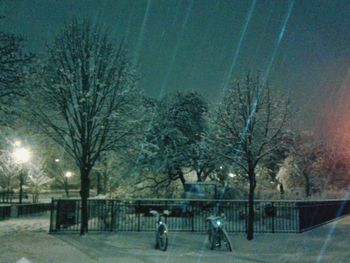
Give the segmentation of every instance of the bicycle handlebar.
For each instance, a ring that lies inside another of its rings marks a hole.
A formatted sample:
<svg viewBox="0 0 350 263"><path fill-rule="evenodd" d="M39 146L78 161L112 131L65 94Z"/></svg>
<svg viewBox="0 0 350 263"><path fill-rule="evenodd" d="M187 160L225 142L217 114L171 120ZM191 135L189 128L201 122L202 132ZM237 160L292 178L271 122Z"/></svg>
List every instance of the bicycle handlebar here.
<svg viewBox="0 0 350 263"><path fill-rule="evenodd" d="M167 210L165 210L161 213L157 212L159 211L154 210L150 210L150 212L153 216L162 215L169 216L171 213L171 211Z"/></svg>

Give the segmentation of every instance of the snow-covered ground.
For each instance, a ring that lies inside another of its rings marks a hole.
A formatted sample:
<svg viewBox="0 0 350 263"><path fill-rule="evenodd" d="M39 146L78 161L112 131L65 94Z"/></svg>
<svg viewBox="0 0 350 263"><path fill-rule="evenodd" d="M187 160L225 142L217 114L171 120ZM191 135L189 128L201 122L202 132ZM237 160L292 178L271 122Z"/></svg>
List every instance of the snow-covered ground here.
<svg viewBox="0 0 350 263"><path fill-rule="evenodd" d="M244 234L231 234L234 252L230 253L224 250L210 251L206 243L206 238L204 234L191 233L171 232L169 247L167 252L158 251L154 249L154 234L150 232L145 233L125 232L109 234L92 234L82 237L75 235L51 235L47 233L49 225L49 215L39 217L7 220L0 222L0 263L16 263L22 256L34 263L74 262L83 263L97 262L130 263L161 263L165 262L172 263L200 263L253 262L282 263L293 262L308 263L313 262L350 263L350 217L343 218L337 222L332 223L302 234L256 234L254 241L246 241ZM325 254L319 256L323 247ZM333 228L334 234L330 235Z"/></svg>

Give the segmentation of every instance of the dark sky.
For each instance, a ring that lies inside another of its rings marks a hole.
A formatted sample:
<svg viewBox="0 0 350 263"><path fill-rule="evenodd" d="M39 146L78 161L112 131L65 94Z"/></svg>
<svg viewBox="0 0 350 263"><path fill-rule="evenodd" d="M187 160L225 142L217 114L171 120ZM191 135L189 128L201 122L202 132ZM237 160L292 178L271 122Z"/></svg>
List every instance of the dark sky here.
<svg viewBox="0 0 350 263"><path fill-rule="evenodd" d="M117 40L126 39L131 55L139 61L140 85L149 95L157 96L163 92L178 90L196 90L205 96L209 101L214 102L218 99L227 75L232 67L233 76L238 76L248 70L261 70L271 84L290 93L296 109L300 110L299 116L309 124L317 122L323 115L325 111L331 111L336 106L337 96L346 89L347 77L350 61L350 1L336 0L272 0L161 0L11 0L0 0L0 12L7 17L0 22L2 29L22 34L27 40L28 48L38 53L45 51L45 46L59 30L75 16L91 18L94 22L106 25Z"/></svg>

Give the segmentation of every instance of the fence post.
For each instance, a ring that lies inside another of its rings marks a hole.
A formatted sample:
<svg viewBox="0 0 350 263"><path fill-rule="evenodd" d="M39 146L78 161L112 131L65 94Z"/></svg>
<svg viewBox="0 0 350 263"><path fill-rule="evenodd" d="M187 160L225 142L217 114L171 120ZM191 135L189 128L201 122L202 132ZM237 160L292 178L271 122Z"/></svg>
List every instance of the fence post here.
<svg viewBox="0 0 350 263"><path fill-rule="evenodd" d="M298 203L295 203L296 208L295 212L296 210L297 214L296 218L298 219L298 227L299 233L302 233L301 218L301 211L300 207L301 208Z"/></svg>
<svg viewBox="0 0 350 263"><path fill-rule="evenodd" d="M191 206L190 214L191 218L191 232L194 232L194 211L193 213L194 210L193 203L190 204Z"/></svg>
<svg viewBox="0 0 350 263"><path fill-rule="evenodd" d="M275 209L274 202L271 202L272 219L272 233L275 233L275 220L277 213L277 211Z"/></svg>
<svg viewBox="0 0 350 263"><path fill-rule="evenodd" d="M245 233L247 233L248 225L248 202L246 201L244 202L245 206L245 217L244 215L245 221Z"/></svg>
<svg viewBox="0 0 350 263"><path fill-rule="evenodd" d="M168 201L167 203L168 199L165 199L165 208L164 206L163 210L169 210L170 212L170 209L168 209ZM167 223L167 217L164 217L164 220L167 225L168 221Z"/></svg>
<svg viewBox="0 0 350 263"><path fill-rule="evenodd" d="M60 227L59 227L60 225L59 222L60 224L59 219L60 218L59 215L60 211L59 210L60 205L58 204L60 204L60 200L57 200L56 203L57 203L56 210L56 229L54 230L58 231Z"/></svg>
<svg viewBox="0 0 350 263"><path fill-rule="evenodd" d="M54 203L54 198L51 199L50 215L50 229L49 231L50 233L53 232L53 219Z"/></svg>
<svg viewBox="0 0 350 263"><path fill-rule="evenodd" d="M140 232L140 227L141 213L140 212L136 213L138 214L138 224L137 231ZM138 211L142 211L140 209L141 204L139 203L142 201L138 200L137 204L138 206Z"/></svg>
<svg viewBox="0 0 350 263"><path fill-rule="evenodd" d="M114 199L112 199L111 202L112 202L111 207L111 224L110 231L113 232L114 230Z"/></svg>

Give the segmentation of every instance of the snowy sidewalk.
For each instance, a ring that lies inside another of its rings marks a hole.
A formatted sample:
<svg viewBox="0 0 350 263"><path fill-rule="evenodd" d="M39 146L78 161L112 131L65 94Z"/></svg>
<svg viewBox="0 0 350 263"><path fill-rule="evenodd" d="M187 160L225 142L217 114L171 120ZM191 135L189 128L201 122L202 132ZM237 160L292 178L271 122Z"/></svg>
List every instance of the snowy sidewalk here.
<svg viewBox="0 0 350 263"><path fill-rule="evenodd" d="M247 241L244 234L231 234L234 253L229 253L224 250L211 251L206 244L206 234L170 232L168 252L162 252L154 249L154 232L142 233L128 232L108 234L90 234L84 237L76 235L51 235L47 233L49 225L49 216L45 216L28 219L13 219L0 222L0 263L14 263L21 258L24 257L34 263L71 263L109 262L118 263L161 263L165 262L172 263L208 263L245 262L288 263L292 262L305 263L316 262L321 249L329 236L329 246L325 246L325 253L319 262L350 263L350 217L346 217L338 221L302 234L257 234L252 242ZM333 235L328 235L336 223Z"/></svg>

